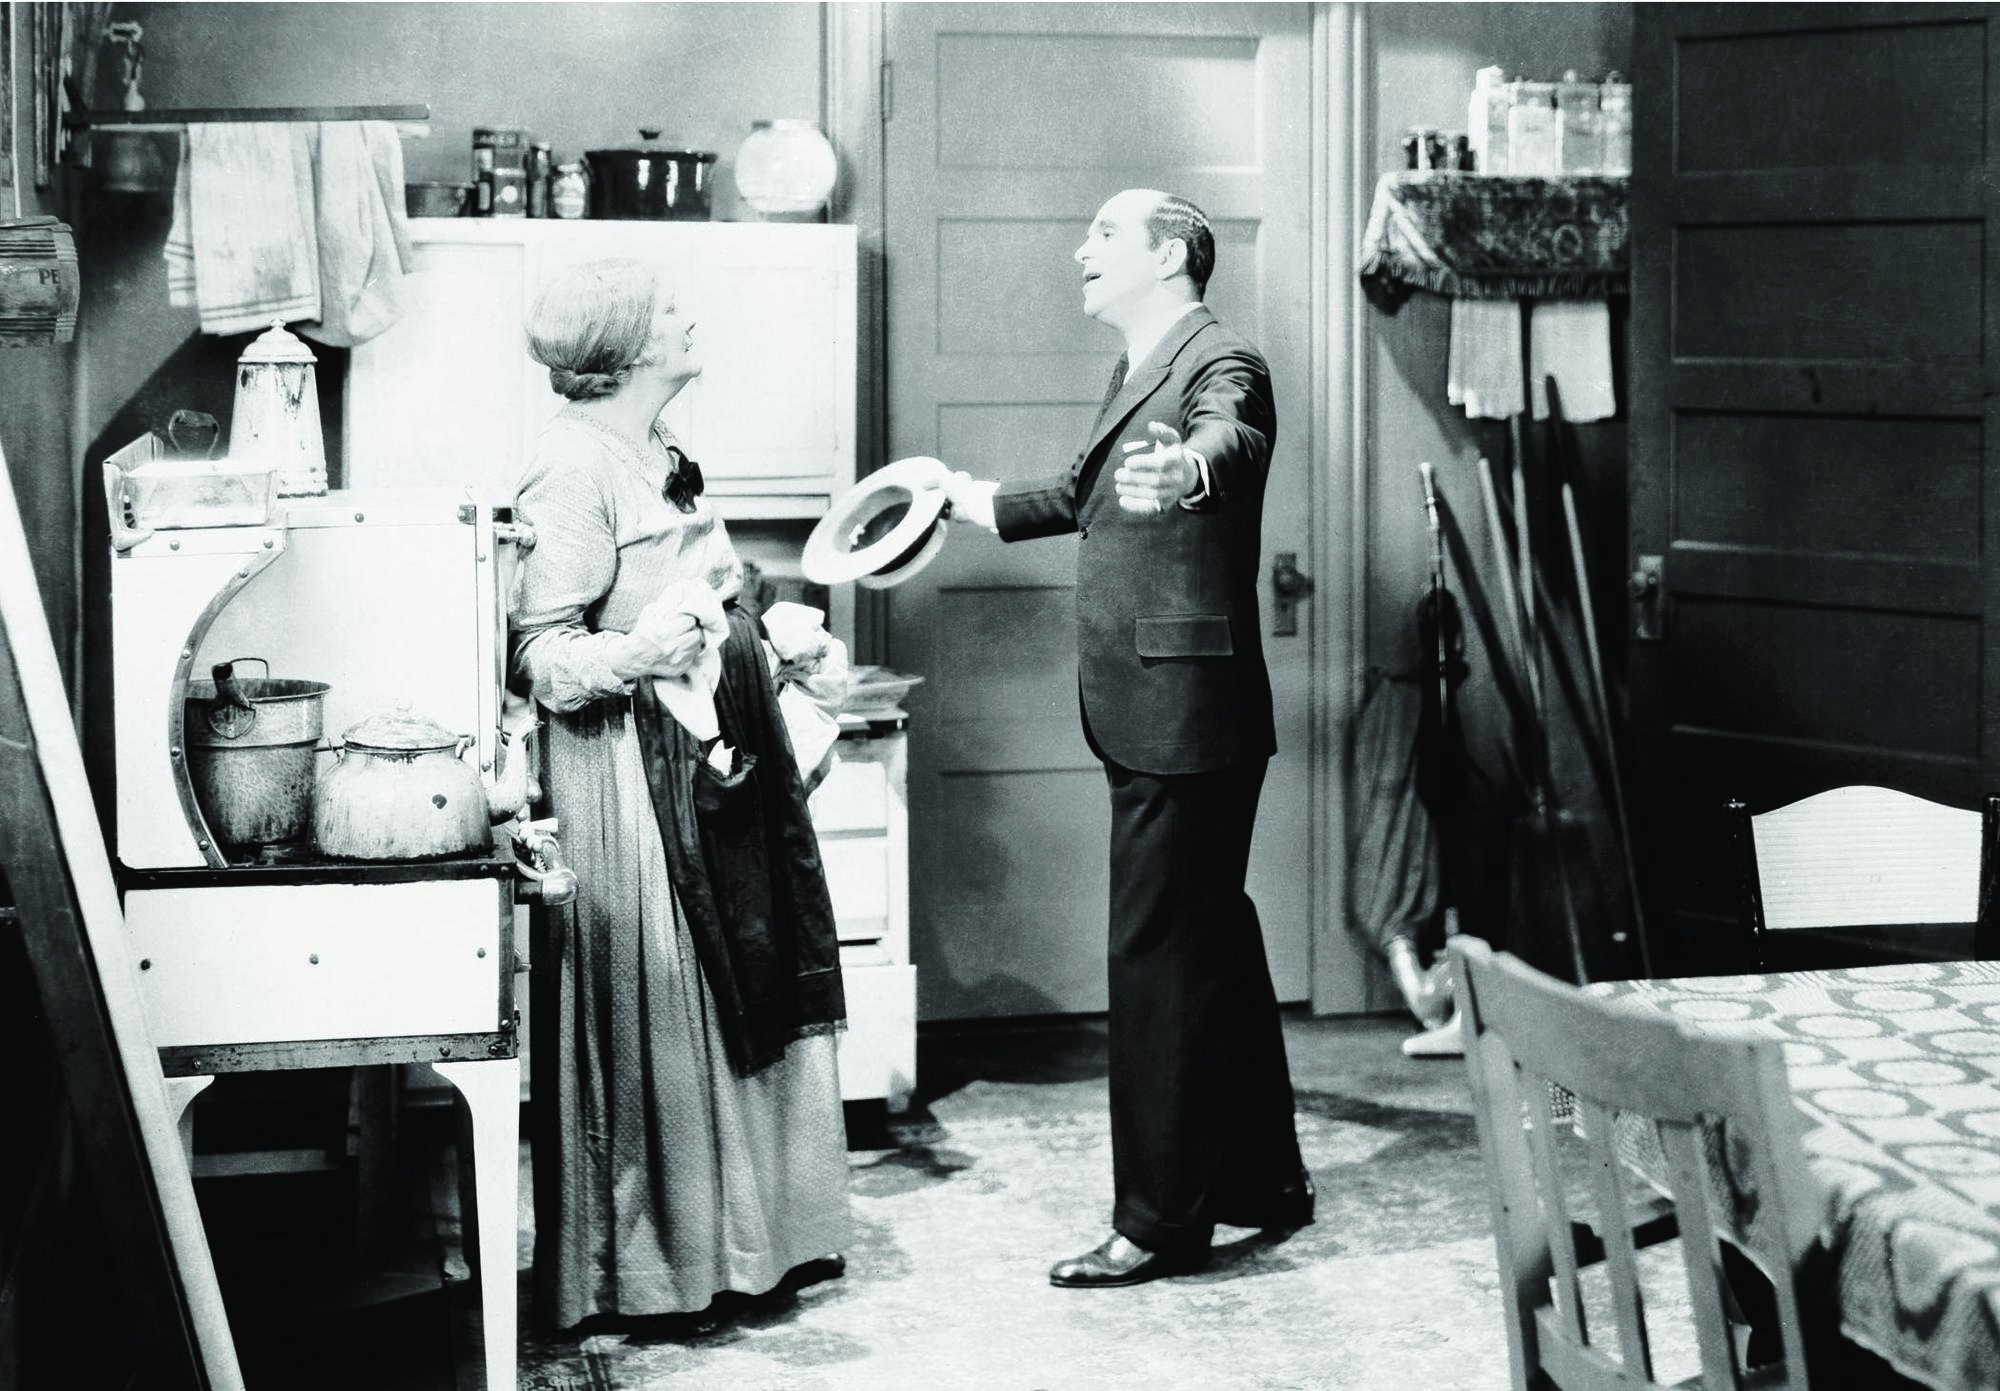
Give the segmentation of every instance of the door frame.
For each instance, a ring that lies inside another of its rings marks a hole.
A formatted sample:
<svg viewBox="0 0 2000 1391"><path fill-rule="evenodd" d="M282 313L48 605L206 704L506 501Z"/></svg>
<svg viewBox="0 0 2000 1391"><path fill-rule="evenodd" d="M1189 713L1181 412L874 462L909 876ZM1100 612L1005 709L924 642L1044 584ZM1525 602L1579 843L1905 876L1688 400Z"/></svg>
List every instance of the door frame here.
<svg viewBox="0 0 2000 1391"><path fill-rule="evenodd" d="M1317 0L1312 5L1310 268L1311 321L1307 456L1311 461L1308 571L1316 587L1304 614L1317 660L1309 677L1309 816L1316 831L1308 873L1312 923L1309 938L1310 1003L1314 1014L1367 1012L1374 963L1353 932L1349 884L1352 770L1350 729L1364 677L1370 436L1367 331L1353 269L1372 194L1374 57L1365 4L1357 0ZM856 458L864 470L886 445L886 200L884 106L884 0L863 3L822 3L822 122L840 154L843 176L830 216L857 226L860 258ZM887 591L857 594L854 647L858 661L878 660L885 644Z"/></svg>

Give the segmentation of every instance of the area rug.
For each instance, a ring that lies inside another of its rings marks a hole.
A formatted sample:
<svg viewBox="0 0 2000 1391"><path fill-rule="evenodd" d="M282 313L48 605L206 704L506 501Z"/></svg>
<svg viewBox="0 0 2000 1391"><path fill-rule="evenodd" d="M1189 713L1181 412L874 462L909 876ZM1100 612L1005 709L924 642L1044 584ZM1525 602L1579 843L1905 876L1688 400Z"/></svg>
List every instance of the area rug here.
<svg viewBox="0 0 2000 1391"><path fill-rule="evenodd" d="M1132 1387L1268 1391L1499 1391L1509 1379L1485 1189L1471 1119L1460 1105L1408 1104L1302 1088L1298 1096L1301 1145L1319 1188L1319 1221L1289 1236L1221 1229L1214 1261L1201 1273L1117 1291L1062 1291L1046 1283L1047 1265L1098 1240L1111 1206L1109 1141L1103 1080L1043 1083L974 1081L889 1130L884 1148L851 1151L856 1238L843 1275L697 1315L645 1320L571 1336L527 1335L520 1384L531 1391L667 1391L678 1387L740 1391L1119 1391ZM530 1214L523 1212L523 1263L531 1249ZM524 1328L535 1326L523 1278Z"/></svg>

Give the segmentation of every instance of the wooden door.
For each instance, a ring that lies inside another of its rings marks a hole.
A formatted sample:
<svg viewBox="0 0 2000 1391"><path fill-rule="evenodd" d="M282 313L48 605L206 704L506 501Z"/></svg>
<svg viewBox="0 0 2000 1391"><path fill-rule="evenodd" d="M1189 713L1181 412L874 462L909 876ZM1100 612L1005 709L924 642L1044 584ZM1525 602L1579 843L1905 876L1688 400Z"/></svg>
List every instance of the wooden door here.
<svg viewBox="0 0 2000 1391"><path fill-rule="evenodd" d="M1996 203L1993 10L1982 6L1642 6L1635 8L1635 138L1630 543L1640 597L1633 603L1631 674L1656 970L1699 964L1733 911L1720 809L1735 794L1761 809L1834 784L1876 782L1971 807L1993 785L2000 696L1994 406L2000 352L1994 336Z"/></svg>
<svg viewBox="0 0 2000 1391"><path fill-rule="evenodd" d="M1277 553L1310 554L1309 209L1311 12L1306 5L924 5L888 5L885 32L889 459L931 454L981 477L1018 477L1064 467L1085 438L1121 343L1114 332L1083 317L1073 252L1100 203L1125 186L1159 187L1187 195L1212 217L1219 250L1207 302L1269 355L1279 410L1278 443L1264 515L1265 574ZM890 597L888 660L927 679L911 697L912 938L925 1019L1102 1011L1109 813L1103 773L1080 734L1074 648L1074 537L1013 544L960 527L928 570ZM1265 786L1251 878L1280 999L1306 998L1310 933L1309 690L1312 656L1307 636L1271 636L1269 589L1264 623L1282 747Z"/></svg>

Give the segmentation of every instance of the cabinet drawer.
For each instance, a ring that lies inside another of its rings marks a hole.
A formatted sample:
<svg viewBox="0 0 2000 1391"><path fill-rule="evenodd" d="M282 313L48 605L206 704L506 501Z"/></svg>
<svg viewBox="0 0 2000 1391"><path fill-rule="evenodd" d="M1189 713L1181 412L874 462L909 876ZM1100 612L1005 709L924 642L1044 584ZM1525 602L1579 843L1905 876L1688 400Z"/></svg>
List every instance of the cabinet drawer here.
<svg viewBox="0 0 2000 1391"><path fill-rule="evenodd" d="M378 885L331 884L140 890L127 894L125 910L145 1013L157 1047L491 1032L499 1026L502 954L499 880L468 880ZM511 948L503 965L512 971Z"/></svg>
<svg viewBox="0 0 2000 1391"><path fill-rule="evenodd" d="M823 840L820 849L841 942L880 939L886 931L890 906L890 870L888 841L883 836Z"/></svg>
<svg viewBox="0 0 2000 1391"><path fill-rule="evenodd" d="M810 798L810 809L815 828L823 834L884 829L888 826L889 804L888 768L883 762L869 760L845 761L836 750L836 760L822 783Z"/></svg>

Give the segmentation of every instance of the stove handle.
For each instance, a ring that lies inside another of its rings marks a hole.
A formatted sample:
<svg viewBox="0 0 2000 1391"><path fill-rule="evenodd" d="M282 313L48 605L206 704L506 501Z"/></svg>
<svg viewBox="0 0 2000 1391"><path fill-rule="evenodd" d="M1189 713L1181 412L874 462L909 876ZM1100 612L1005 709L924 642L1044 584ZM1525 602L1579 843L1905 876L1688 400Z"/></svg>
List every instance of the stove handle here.
<svg viewBox="0 0 2000 1391"><path fill-rule="evenodd" d="M576 875L563 858L556 834L556 820L550 818L516 823L510 828L519 848L527 853L527 860L517 859L515 866L517 877L514 890L515 901L557 907L575 899L578 888Z"/></svg>

